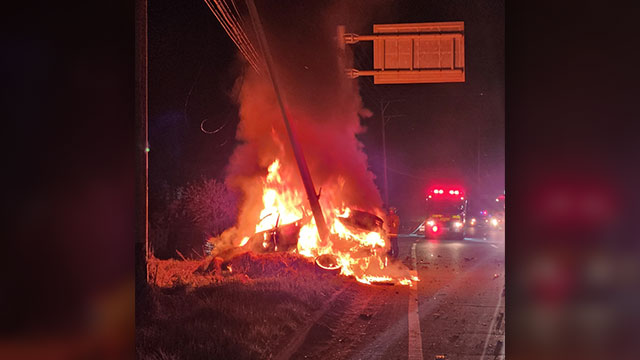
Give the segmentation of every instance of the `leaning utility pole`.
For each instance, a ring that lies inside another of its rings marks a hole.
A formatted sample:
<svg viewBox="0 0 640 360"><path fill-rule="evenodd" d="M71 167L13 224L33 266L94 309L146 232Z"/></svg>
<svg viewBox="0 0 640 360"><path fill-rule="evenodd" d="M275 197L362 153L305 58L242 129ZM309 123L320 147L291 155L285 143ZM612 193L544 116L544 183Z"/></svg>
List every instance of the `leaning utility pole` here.
<svg viewBox="0 0 640 360"><path fill-rule="evenodd" d="M258 41L263 52L267 69L267 73L272 83L287 132L300 173L316 224L321 243L325 241L329 238L329 231L319 201L319 197L315 190L309 170L301 148L295 136L294 130L290 123L286 112L273 68L273 62L266 38L253 0L248 0L247 3L249 12L255 29L258 36Z"/></svg>

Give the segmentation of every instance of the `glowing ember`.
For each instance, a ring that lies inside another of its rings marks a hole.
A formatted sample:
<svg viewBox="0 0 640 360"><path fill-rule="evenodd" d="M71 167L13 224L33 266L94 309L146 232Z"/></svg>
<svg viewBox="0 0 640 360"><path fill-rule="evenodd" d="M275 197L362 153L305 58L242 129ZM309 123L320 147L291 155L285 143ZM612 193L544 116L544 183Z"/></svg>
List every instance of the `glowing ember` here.
<svg viewBox="0 0 640 360"><path fill-rule="evenodd" d="M387 282L391 282L393 279L391 277L385 276L365 276L360 278L356 277L357 281L367 284L378 283Z"/></svg>
<svg viewBox="0 0 640 360"><path fill-rule="evenodd" d="M246 238L245 236L239 246L241 247L245 246L248 242L249 241L249 237L247 235Z"/></svg>

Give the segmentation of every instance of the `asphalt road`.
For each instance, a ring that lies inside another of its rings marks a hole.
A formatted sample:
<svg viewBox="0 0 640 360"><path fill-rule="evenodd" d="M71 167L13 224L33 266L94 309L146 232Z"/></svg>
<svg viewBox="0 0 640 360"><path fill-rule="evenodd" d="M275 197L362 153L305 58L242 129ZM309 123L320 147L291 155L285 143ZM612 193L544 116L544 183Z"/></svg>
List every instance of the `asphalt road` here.
<svg viewBox="0 0 640 360"><path fill-rule="evenodd" d="M427 240L421 237L403 236L399 238L400 255L399 260L413 269L420 280L415 287L381 285L369 286L355 283L350 285L337 295L318 319L308 330L296 348L287 354L286 358L307 359L435 359L442 355L447 359L504 359L504 237L503 233L491 234L488 239L442 240Z"/></svg>

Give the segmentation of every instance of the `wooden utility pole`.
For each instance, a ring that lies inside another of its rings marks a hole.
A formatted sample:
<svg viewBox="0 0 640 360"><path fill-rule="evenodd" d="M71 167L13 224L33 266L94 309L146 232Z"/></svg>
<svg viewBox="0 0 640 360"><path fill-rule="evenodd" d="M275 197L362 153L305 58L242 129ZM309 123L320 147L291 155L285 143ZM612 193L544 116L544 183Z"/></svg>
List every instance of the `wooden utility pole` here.
<svg viewBox="0 0 640 360"><path fill-rule="evenodd" d="M136 230L135 234L136 290L145 290L148 283L148 270L147 266L148 250L148 153L149 149L148 140L148 86L147 19L147 0L137 0L135 7L135 37L136 41L135 56L135 64L136 68L135 83L136 96L135 101L135 146L136 168Z"/></svg>
<svg viewBox="0 0 640 360"><path fill-rule="evenodd" d="M385 115L385 111L390 103L396 101L403 101L401 100L392 100L388 101L380 101L381 113L382 148L383 150L383 166L384 198L385 206L388 207L390 206L389 202L388 189L388 174L387 165L386 142L386 124L391 118L405 116L400 114L394 115Z"/></svg>
<svg viewBox="0 0 640 360"><path fill-rule="evenodd" d="M384 199L385 207L389 207L388 188L387 160L386 151L386 139L385 130L386 124L385 111L390 102L382 103L381 101L381 115L382 137L383 159L383 170L384 192Z"/></svg>
<svg viewBox="0 0 640 360"><path fill-rule="evenodd" d="M480 168L481 168L481 157L483 152L482 149L483 146L482 141L482 133L480 127L480 116L484 115L483 99L484 93L480 91L479 96L479 105L480 109L478 110L474 120L476 129L476 191L479 193L482 186L482 176Z"/></svg>
<svg viewBox="0 0 640 360"><path fill-rule="evenodd" d="M273 61L257 10L253 0L248 0L247 3L249 12L255 29L258 36L259 43L265 58L265 62L267 67L267 72L273 86L292 148L312 211L321 242L327 241L329 235L329 231L319 201L319 197L315 190L311 176L301 147L297 140L294 130L289 121L283 102L274 71L273 65Z"/></svg>

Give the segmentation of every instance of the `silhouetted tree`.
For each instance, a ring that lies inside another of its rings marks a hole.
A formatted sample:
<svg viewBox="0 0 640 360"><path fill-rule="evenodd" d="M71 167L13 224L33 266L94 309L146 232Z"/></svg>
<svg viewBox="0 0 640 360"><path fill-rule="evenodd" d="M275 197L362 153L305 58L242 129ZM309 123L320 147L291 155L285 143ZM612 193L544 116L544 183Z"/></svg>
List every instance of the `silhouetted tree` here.
<svg viewBox="0 0 640 360"><path fill-rule="evenodd" d="M201 255L202 247L208 238L218 235L236 223L237 205L234 194L230 192L224 184L214 179L203 179L169 191L165 194L166 206L153 213L150 226L150 236L152 248L156 256L160 258L177 257L176 249L188 257L192 255L194 250Z"/></svg>

